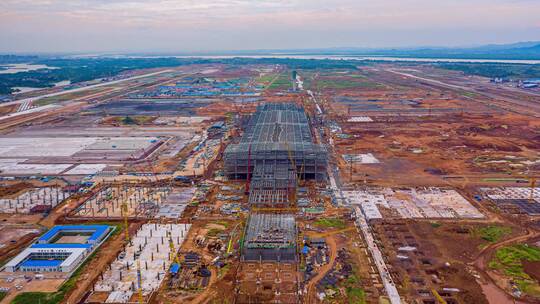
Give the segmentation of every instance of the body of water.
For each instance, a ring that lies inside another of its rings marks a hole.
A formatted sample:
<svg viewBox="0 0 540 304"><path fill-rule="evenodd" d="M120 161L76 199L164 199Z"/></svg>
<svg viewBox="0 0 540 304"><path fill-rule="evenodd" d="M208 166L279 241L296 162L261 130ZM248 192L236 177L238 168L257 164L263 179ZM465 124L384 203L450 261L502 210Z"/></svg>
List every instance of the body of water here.
<svg viewBox="0 0 540 304"><path fill-rule="evenodd" d="M178 58L190 58L213 59L249 58L257 59L266 58L291 59L306 59L329 60L347 60L370 61L406 62L438 62L461 63L497 63L532 64L540 64L540 60L516 60L494 59L464 59L442 58L393 57L383 56L367 56L345 55L347 56L339 55L305 55L283 54L269 54L267 55L223 55L215 56L211 55L205 56L197 56L193 55L185 56L172 56ZM128 56L131 58L152 58L152 56L147 57L143 56Z"/></svg>
<svg viewBox="0 0 540 304"><path fill-rule="evenodd" d="M1 65L1 67L6 69L0 69L0 74L15 74L15 73L31 71L42 69L58 69L55 67L51 67L46 65L34 64L26 64L22 63L24 64L9 64Z"/></svg>

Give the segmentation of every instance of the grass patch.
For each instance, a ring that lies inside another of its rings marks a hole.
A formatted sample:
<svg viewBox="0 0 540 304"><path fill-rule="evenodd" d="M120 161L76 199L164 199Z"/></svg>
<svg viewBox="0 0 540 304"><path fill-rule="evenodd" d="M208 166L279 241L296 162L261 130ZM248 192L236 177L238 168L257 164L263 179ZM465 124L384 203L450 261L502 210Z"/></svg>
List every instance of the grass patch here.
<svg viewBox="0 0 540 304"><path fill-rule="evenodd" d="M498 241L502 238L512 233L512 229L511 227L499 226L489 225L491 226L484 227L477 229L476 234L482 239L491 243L494 243Z"/></svg>
<svg viewBox="0 0 540 304"><path fill-rule="evenodd" d="M265 85L265 86L269 84L277 75L278 74L267 74L262 76L257 79L257 83L259 83Z"/></svg>
<svg viewBox="0 0 540 304"><path fill-rule="evenodd" d="M230 227L229 226L229 222L228 221L220 220L221 221L217 221L213 223L224 226L226 228Z"/></svg>
<svg viewBox="0 0 540 304"><path fill-rule="evenodd" d="M346 224L341 219L333 218L321 218L316 221L315 224L316 225L320 227L331 228L337 228L342 229L346 227Z"/></svg>
<svg viewBox="0 0 540 304"><path fill-rule="evenodd" d="M35 106L43 106L60 102L59 100L54 97L46 97L33 102L32 104Z"/></svg>
<svg viewBox="0 0 540 304"><path fill-rule="evenodd" d="M223 230L215 228L210 229L207 233L207 236L210 237L216 237L217 235L223 231Z"/></svg>
<svg viewBox="0 0 540 304"><path fill-rule="evenodd" d="M475 98L478 97L478 94L477 94L473 92L463 91L462 95L465 97L471 98Z"/></svg>
<svg viewBox="0 0 540 304"><path fill-rule="evenodd" d="M228 272L230 268L230 264L226 264L226 265L220 268L218 272L218 277L221 278Z"/></svg>
<svg viewBox="0 0 540 304"><path fill-rule="evenodd" d="M521 290L526 293L535 296L540 296L540 285L524 271L523 261L531 261L536 262L540 261L540 248L538 247L521 244L501 248L496 251L494 258L490 261L488 265L490 268L500 270L506 275L512 278Z"/></svg>
<svg viewBox="0 0 540 304"><path fill-rule="evenodd" d="M356 275L353 274L348 277L345 281L345 288L347 300L347 303L354 304L365 304L366 302L366 298L365 291L361 288L355 286L359 283L359 280Z"/></svg>
<svg viewBox="0 0 540 304"><path fill-rule="evenodd" d="M430 225L434 228L439 228L442 224L438 222L431 222Z"/></svg>
<svg viewBox="0 0 540 304"><path fill-rule="evenodd" d="M0 301L1 301L7 296L7 292L0 292Z"/></svg>
<svg viewBox="0 0 540 304"><path fill-rule="evenodd" d="M114 117L109 118L110 123L115 123L125 125L142 125L150 122L154 120L154 117L150 116L138 115L134 116Z"/></svg>
<svg viewBox="0 0 540 304"><path fill-rule="evenodd" d="M353 304L365 304L366 302L365 296L365 292L363 289L359 288L347 287L346 290L348 303Z"/></svg>
<svg viewBox="0 0 540 304"><path fill-rule="evenodd" d="M292 88L292 81L291 76L287 73L283 74L280 74L268 87L267 85L267 89L287 89Z"/></svg>
<svg viewBox="0 0 540 304"><path fill-rule="evenodd" d="M363 88L376 88L381 86L376 83L370 81L351 78L352 79L322 79L317 82L318 89L342 89Z"/></svg>
<svg viewBox="0 0 540 304"><path fill-rule="evenodd" d="M62 95L46 97L33 102L33 105L37 106L41 106L68 101L74 99L80 98L84 96L96 93L102 91L102 88L97 88L93 89L90 89L82 91L71 93L62 94Z"/></svg>

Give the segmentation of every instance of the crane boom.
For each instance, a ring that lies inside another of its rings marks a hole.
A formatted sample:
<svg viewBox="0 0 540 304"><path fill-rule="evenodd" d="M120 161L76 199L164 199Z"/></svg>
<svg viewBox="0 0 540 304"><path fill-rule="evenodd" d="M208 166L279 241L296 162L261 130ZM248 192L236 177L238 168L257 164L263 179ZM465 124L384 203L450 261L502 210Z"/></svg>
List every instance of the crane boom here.
<svg viewBox="0 0 540 304"><path fill-rule="evenodd" d="M174 243L172 238L172 234L169 232L168 231L169 240L170 254L169 259L179 265L180 265L177 252L175 248Z"/></svg>

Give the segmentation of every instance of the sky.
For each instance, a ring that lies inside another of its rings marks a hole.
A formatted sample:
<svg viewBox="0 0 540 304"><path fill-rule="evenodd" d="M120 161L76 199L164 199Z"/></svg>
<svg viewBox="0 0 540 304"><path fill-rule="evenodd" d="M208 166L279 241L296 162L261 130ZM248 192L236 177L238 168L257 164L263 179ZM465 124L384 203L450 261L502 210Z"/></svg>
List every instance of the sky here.
<svg viewBox="0 0 540 304"><path fill-rule="evenodd" d="M320 48L335 47L403 47L426 46L470 46L494 43L498 44L522 41L540 41L540 0L284 0L0 0L0 53L62 52L83 53L110 52L194 52L238 50Z"/></svg>

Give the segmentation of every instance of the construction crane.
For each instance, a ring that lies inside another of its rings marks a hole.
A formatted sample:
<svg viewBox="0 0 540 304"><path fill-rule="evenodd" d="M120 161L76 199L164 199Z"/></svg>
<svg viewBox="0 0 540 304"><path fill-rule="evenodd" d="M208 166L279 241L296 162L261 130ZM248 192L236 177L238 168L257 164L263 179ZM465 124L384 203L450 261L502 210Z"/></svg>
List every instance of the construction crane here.
<svg viewBox="0 0 540 304"><path fill-rule="evenodd" d="M237 227L238 229L239 224L237 224L233 229L230 234L230 236L226 252L227 254L231 254L233 250L233 240L235 236L236 232Z"/></svg>
<svg viewBox="0 0 540 304"><path fill-rule="evenodd" d="M137 282L138 298L138 302L139 304L143 304L144 302L144 300L142 292L142 277L141 272L140 261L138 258L137 263Z"/></svg>
<svg viewBox="0 0 540 304"><path fill-rule="evenodd" d="M231 236L229 240L226 253L229 254L233 253L232 252L233 246L233 237Z"/></svg>
<svg viewBox="0 0 540 304"><path fill-rule="evenodd" d="M247 174L246 180L245 193L248 194L249 194L250 188L250 180L251 182L250 175L251 157L251 143L248 148L248 157Z"/></svg>
<svg viewBox="0 0 540 304"><path fill-rule="evenodd" d="M284 142L285 146L286 146L289 159L291 163L292 168L294 172L295 178L298 179L298 174L296 166L296 163L293 157L292 152L288 143L286 142ZM296 200L297 188L295 184L293 191L292 192L292 202L296 204Z"/></svg>
<svg viewBox="0 0 540 304"><path fill-rule="evenodd" d="M433 288L431 289L433 290L431 290L436 299L437 299L438 303L443 304L447 304L447 303L441 295Z"/></svg>
<svg viewBox="0 0 540 304"><path fill-rule="evenodd" d="M180 264L177 252L174 245L171 232L168 232L169 241L169 245L170 249L169 259L178 265L180 265Z"/></svg>

